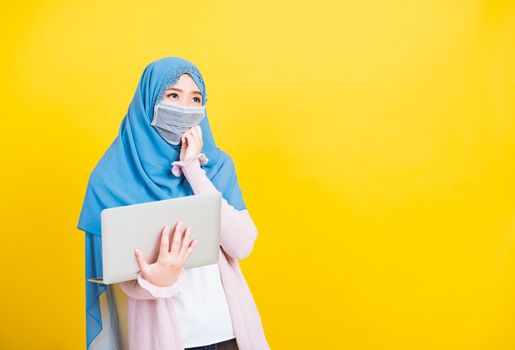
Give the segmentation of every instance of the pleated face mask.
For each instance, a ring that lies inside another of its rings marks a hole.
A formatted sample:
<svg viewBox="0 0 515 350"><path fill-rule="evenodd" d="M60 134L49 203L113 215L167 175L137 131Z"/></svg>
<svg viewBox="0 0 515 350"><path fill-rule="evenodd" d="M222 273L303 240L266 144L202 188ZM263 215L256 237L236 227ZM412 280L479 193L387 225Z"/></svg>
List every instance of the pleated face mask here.
<svg viewBox="0 0 515 350"><path fill-rule="evenodd" d="M181 137L186 131L195 126L199 125L202 120L205 116L205 106L190 106L174 105L162 102L160 102L155 105L153 118L151 125L155 127L157 132L169 143L173 145L178 145L181 141Z"/></svg>

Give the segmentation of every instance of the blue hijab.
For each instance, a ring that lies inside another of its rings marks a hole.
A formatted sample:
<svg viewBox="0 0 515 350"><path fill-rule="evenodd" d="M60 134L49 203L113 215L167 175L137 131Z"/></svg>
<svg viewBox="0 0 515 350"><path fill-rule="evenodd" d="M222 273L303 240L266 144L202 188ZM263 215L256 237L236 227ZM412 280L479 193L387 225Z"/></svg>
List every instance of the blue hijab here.
<svg viewBox="0 0 515 350"><path fill-rule="evenodd" d="M121 123L118 134L90 174L85 196L77 227L85 232L85 270L86 278L102 278L101 225L101 211L106 208L192 195L192 190L184 176L176 177L171 172L171 163L179 158L181 145L169 145L151 125L154 105L161 100L167 87L174 84L182 74L186 73L190 75L202 93L204 106L208 100L202 75L193 63L178 57L165 57L149 64L144 70L126 114ZM246 208L238 182L233 161L229 155L216 146L209 124L207 114L200 123L203 139L202 151L209 160L203 167L208 177L229 203L239 211ZM86 281L86 328L87 348L103 328L100 308L99 297L106 289L106 285Z"/></svg>

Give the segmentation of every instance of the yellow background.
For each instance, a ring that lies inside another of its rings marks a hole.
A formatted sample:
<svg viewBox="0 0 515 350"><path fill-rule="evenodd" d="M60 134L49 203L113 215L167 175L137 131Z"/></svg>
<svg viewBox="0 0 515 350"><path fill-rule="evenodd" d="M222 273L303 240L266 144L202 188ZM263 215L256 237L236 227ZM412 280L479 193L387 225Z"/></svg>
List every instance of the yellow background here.
<svg viewBox="0 0 515 350"><path fill-rule="evenodd" d="M259 308L267 337L273 349L515 349L515 3L510 1L299 1L88 1L15 1L1 6L1 114L2 268L0 349L82 349L85 345L83 232L76 228L89 173L115 137L145 65L164 56L181 56L194 62L203 73L209 97L208 112L216 142L233 157L246 204L260 231L252 256L240 262Z"/></svg>

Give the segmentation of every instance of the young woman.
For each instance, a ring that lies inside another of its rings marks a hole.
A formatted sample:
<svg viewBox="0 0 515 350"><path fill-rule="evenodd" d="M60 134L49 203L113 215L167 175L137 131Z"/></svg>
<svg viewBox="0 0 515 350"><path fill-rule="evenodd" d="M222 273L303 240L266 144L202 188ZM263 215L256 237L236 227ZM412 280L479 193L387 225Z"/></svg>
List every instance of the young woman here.
<svg viewBox="0 0 515 350"><path fill-rule="evenodd" d="M105 208L217 191L222 194L221 234L219 261L215 264L186 270L182 267L198 242L190 240L190 230L180 221L162 230L160 254L156 262L148 262L136 248L135 257L140 269L137 279L109 286L86 281L87 349L125 349L138 350L219 349L262 350L269 349L258 311L249 288L237 262L251 254L257 235L257 230L244 203L232 159L215 144L205 110L207 96L202 75L193 63L178 57L167 57L151 63L145 68L127 113L122 122L117 136L98 163L90 176L84 202L77 227L85 232L86 266L86 279L102 276L100 213ZM120 294L126 296L127 312L126 325L122 316L124 300ZM116 286L124 292L116 293Z"/></svg>

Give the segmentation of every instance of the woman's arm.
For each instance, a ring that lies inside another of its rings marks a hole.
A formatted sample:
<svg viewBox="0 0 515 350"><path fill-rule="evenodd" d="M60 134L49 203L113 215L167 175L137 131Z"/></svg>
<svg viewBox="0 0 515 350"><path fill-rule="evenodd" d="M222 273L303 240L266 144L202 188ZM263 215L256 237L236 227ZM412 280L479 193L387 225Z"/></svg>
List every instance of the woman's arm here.
<svg viewBox="0 0 515 350"><path fill-rule="evenodd" d="M252 251L257 235L257 229L247 209L238 210L228 203L226 199L222 197L221 220L221 237L220 242L223 249L227 253L232 257L240 260L249 256ZM179 174L182 172L189 183L194 193L197 194L220 192L218 190L206 175L205 170L201 168L200 161L205 157L203 153L183 161L173 162L181 168Z"/></svg>
<svg viewBox="0 0 515 350"><path fill-rule="evenodd" d="M142 276L141 272L138 273L137 279L121 282L120 283L121 289L131 298L143 300L154 300L158 298L169 298L173 296L184 288L187 278L186 272L183 267L178 277L176 282L169 286L163 287L158 286L148 281Z"/></svg>

